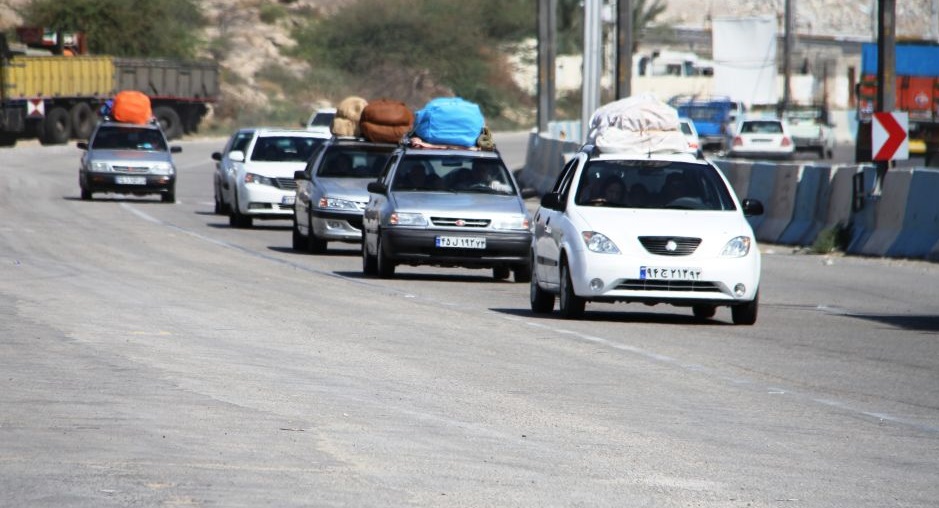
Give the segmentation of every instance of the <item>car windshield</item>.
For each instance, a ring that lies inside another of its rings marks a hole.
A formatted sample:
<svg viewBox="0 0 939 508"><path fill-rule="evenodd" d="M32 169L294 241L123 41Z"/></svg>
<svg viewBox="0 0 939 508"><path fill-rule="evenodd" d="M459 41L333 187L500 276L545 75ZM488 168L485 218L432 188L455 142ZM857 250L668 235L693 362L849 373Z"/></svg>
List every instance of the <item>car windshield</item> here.
<svg viewBox="0 0 939 508"><path fill-rule="evenodd" d="M390 149L383 150L369 147L346 147L334 146L327 150L322 163L317 171L317 176L322 177L349 178L374 178L378 177L390 156Z"/></svg>
<svg viewBox="0 0 939 508"><path fill-rule="evenodd" d="M91 143L91 148L99 150L104 149L157 151L167 151L166 141L159 131L155 129L120 126L111 126L109 127L100 127L96 133Z"/></svg>
<svg viewBox="0 0 939 508"><path fill-rule="evenodd" d="M480 193L513 195L517 193L509 173L502 160L498 158L461 155L438 154L440 155L412 155L402 160L394 176L392 190L429 191L442 191L460 193Z"/></svg>
<svg viewBox="0 0 939 508"><path fill-rule="evenodd" d="M583 171L577 189L575 204L583 206L634 208L708 210L732 210L736 209L729 190L715 169L709 165L681 162L637 160L591 160Z"/></svg>
<svg viewBox="0 0 939 508"><path fill-rule="evenodd" d="M285 162L304 162L308 160L314 149L326 140L320 138L299 136L264 136L256 139L250 159L256 161Z"/></svg>

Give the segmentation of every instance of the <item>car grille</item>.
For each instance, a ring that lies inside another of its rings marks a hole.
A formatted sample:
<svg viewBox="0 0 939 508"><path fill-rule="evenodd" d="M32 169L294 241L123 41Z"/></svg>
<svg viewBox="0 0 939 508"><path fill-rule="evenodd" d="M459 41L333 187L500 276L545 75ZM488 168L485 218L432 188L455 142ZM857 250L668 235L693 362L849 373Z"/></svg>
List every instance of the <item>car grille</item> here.
<svg viewBox="0 0 939 508"><path fill-rule="evenodd" d="M706 281L662 280L624 279L621 283L616 286L616 290L643 291L655 291L708 292L720 292L719 288L715 283Z"/></svg>
<svg viewBox="0 0 939 508"><path fill-rule="evenodd" d="M115 172L145 174L150 172L150 166L127 166L113 165L112 168Z"/></svg>
<svg viewBox="0 0 939 508"><path fill-rule="evenodd" d="M296 189L297 185L295 180L291 178L276 178L275 181L278 188L291 190Z"/></svg>
<svg viewBox="0 0 939 508"><path fill-rule="evenodd" d="M466 219L442 217L431 217L431 221L435 226L450 227L486 228L490 224L490 220L484 219Z"/></svg>
<svg viewBox="0 0 939 508"><path fill-rule="evenodd" d="M648 252L658 255L673 256L685 256L694 253L701 242L701 238L654 236L639 237L639 241ZM674 242L673 249L669 250L670 242Z"/></svg>

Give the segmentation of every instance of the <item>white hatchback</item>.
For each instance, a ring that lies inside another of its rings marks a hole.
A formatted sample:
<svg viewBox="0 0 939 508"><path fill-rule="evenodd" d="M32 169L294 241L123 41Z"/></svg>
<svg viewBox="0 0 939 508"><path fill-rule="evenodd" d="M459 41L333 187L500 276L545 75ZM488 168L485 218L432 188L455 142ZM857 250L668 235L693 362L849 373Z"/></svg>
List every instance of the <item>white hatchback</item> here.
<svg viewBox="0 0 939 508"><path fill-rule="evenodd" d="M730 306L734 324L754 324L757 316L761 267L761 260L754 233L745 216L763 214L763 205L757 200L738 200L725 176L713 164L689 155L659 156L648 158L581 151L565 166L552 191L544 196L534 219L534 236L531 255L532 273L530 295L531 309L537 313L552 313L556 297L560 300L560 314L566 318L581 318L587 302L621 302L662 303L691 307L697 319L711 319L719 306Z"/></svg>

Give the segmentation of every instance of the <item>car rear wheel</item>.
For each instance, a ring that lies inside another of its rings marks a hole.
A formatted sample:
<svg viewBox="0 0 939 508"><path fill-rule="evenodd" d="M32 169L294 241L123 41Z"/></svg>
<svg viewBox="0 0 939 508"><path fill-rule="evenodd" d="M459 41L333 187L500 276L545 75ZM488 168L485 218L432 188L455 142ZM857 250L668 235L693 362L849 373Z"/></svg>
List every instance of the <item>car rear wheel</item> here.
<svg viewBox="0 0 939 508"><path fill-rule="evenodd" d="M744 304L736 305L731 308L732 316L732 320L735 325L752 325L756 322L758 311L759 293L757 293L753 300Z"/></svg>
<svg viewBox="0 0 939 508"><path fill-rule="evenodd" d="M555 298L554 294L544 290L539 286L536 273L532 273L530 279L530 298L531 310L537 314L547 314L552 312L554 307Z"/></svg>
<svg viewBox="0 0 939 508"><path fill-rule="evenodd" d="M368 251L365 232L363 230L362 237L362 261L363 273L367 276L375 276L378 272L377 260L376 256L370 255Z"/></svg>
<svg viewBox="0 0 939 508"><path fill-rule="evenodd" d="M395 272L395 265L384 252L384 247L381 238L381 232L379 231L376 247L376 256L377 260L376 263L378 276L385 279L392 278Z"/></svg>
<svg viewBox="0 0 939 508"><path fill-rule="evenodd" d="M531 281L532 277L532 265L529 263L526 263L514 266L513 268L513 278L516 283L526 283Z"/></svg>
<svg viewBox="0 0 939 508"><path fill-rule="evenodd" d="M698 319L703 320L711 318L715 315L716 311L716 306L712 305L694 305L692 308L694 317Z"/></svg>
<svg viewBox="0 0 939 508"><path fill-rule="evenodd" d="M510 276L511 272L508 267L501 266L499 267L494 267L492 270L494 280L505 280Z"/></svg>
<svg viewBox="0 0 939 508"><path fill-rule="evenodd" d="M584 315L586 301L574 293L573 285L571 280L570 269L565 261L561 266L560 289L560 315L566 319L579 319Z"/></svg>

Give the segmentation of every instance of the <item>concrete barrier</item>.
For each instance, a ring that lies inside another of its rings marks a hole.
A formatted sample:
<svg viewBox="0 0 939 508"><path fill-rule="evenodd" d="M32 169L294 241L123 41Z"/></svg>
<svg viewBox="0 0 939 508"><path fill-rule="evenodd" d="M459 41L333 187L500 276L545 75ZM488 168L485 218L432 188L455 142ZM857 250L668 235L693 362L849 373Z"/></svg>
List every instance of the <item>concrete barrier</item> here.
<svg viewBox="0 0 939 508"><path fill-rule="evenodd" d="M554 139L533 132L529 138L529 147L527 151L525 166L519 174L522 186L534 188L541 195L550 191L554 184L565 162L564 154L575 151L580 147L579 143Z"/></svg>
<svg viewBox="0 0 939 508"><path fill-rule="evenodd" d="M804 165L801 169L794 198L792 218L780 235L777 241L782 244L789 245L809 245L813 243L818 233L822 228L826 220L825 213L828 209L820 205L827 203L826 198L830 191L829 183L831 172L831 166L811 165Z"/></svg>
<svg viewBox="0 0 939 508"><path fill-rule="evenodd" d="M854 177L858 172L863 170L861 166L851 165L845 165L832 167L826 200L822 201L823 205L827 203L823 214L825 218L823 223L822 230L830 228L840 224L846 226L851 223L853 214L852 205L854 197L853 189Z"/></svg>
<svg viewBox="0 0 939 508"><path fill-rule="evenodd" d="M849 253L878 256L884 256L900 234L903 227L906 205L912 178L912 170L892 170L886 173L883 184L883 190L880 197L868 197L865 204L865 209L856 215L861 221L855 220L855 226L861 225L864 230L860 235L856 235L849 248Z"/></svg>
<svg viewBox="0 0 939 508"><path fill-rule="evenodd" d="M750 198L749 194L750 176L752 173L752 162L720 159L715 159L710 161L718 166L728 179L732 185L733 189L739 200Z"/></svg>
<svg viewBox="0 0 939 508"><path fill-rule="evenodd" d="M884 254L889 257L925 258L930 255L939 238L939 180L939 170L922 168L914 168L910 178L909 189L906 196L901 230Z"/></svg>

